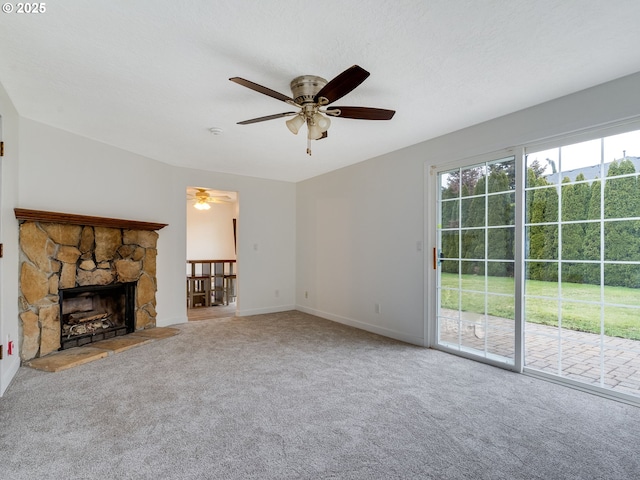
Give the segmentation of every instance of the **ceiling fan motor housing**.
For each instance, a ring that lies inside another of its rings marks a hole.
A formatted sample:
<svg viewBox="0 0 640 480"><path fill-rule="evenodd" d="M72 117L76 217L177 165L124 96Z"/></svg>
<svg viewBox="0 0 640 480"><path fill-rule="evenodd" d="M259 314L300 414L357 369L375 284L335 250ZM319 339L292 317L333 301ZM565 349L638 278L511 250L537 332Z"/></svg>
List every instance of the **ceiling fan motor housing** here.
<svg viewBox="0 0 640 480"><path fill-rule="evenodd" d="M304 75L295 78L291 81L290 86L294 100L299 105L303 105L307 103L314 103L314 96L328 83L326 79L318 76L308 75Z"/></svg>

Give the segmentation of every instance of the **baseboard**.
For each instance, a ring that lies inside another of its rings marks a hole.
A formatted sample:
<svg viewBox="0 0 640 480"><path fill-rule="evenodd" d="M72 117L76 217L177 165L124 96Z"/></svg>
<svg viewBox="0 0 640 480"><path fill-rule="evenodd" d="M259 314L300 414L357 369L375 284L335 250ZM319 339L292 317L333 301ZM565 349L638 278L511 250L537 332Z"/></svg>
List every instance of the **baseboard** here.
<svg viewBox="0 0 640 480"><path fill-rule="evenodd" d="M0 379L0 397L2 397L9 386L12 380L18 371L21 363L18 355L14 355L13 358L5 358L5 360L1 360L4 362L9 360L13 360L11 364L8 367L3 373Z"/></svg>
<svg viewBox="0 0 640 480"><path fill-rule="evenodd" d="M156 327L166 327L172 325L184 323L188 323L188 319L186 315L183 317L178 317L166 319L156 319Z"/></svg>
<svg viewBox="0 0 640 480"><path fill-rule="evenodd" d="M280 306L260 308L256 309L241 309L236 312L236 316L242 317L243 316L247 316L263 314L274 313L278 313L297 309L295 305L280 305Z"/></svg>
<svg viewBox="0 0 640 480"><path fill-rule="evenodd" d="M419 346L426 346L426 339L423 338L405 334L394 330L369 324L368 323L329 313L303 306L297 305L295 308L300 311L306 313L339 323L397 340Z"/></svg>

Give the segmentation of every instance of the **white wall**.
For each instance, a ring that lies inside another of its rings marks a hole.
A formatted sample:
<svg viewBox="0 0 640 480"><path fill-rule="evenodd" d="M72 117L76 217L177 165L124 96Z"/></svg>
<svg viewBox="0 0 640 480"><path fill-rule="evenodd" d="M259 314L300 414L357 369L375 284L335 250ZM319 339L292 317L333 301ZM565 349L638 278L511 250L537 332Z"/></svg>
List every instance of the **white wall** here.
<svg viewBox="0 0 640 480"><path fill-rule="evenodd" d="M238 301L238 315L290 310L295 304L295 184L268 180L173 167L114 147L17 116L0 88L0 112L3 116L7 154L2 162L2 239L5 245L5 254L0 271L1 327L3 334L18 335L18 225L13 212L14 207L165 223L169 225L159 231L157 266L157 326L186 322L185 280L186 236L185 194L187 186L204 184L220 190L237 191L242 201L238 218L238 288L242 296ZM10 380L19 366L17 353L11 361L1 361L3 388Z"/></svg>
<svg viewBox="0 0 640 480"><path fill-rule="evenodd" d="M420 344L423 338L422 311L422 253L416 246L423 239L422 163L407 151L400 151L387 158L378 158L306 181L298 184L297 239L297 302L301 309L334 320L414 343ZM375 303L380 304L380 314L375 313Z"/></svg>
<svg viewBox="0 0 640 480"><path fill-rule="evenodd" d="M30 209L166 223L168 226L159 231L157 266L158 290L157 298L158 326L186 321L185 301L178 301L178 292L184 294L184 227L176 225L176 218L184 217L184 187L179 188L172 177L175 168L135 154L27 119L22 118L20 126L19 195L19 207ZM176 273L180 265L180 276Z"/></svg>
<svg viewBox="0 0 640 480"><path fill-rule="evenodd" d="M640 115L640 77L639 73L441 137L299 183L297 187L297 238L296 301L300 309L327 318L420 345L427 344L424 309L425 285L425 255L429 255L433 246L433 228L425 224L424 197L434 192L425 192L425 166L464 158ZM417 242L426 240L422 253L417 250ZM375 303L380 303L380 313L375 313Z"/></svg>
<svg viewBox="0 0 640 480"><path fill-rule="evenodd" d="M3 245L3 257L0 261L0 344L4 345L4 358L0 362L0 396L3 394L20 365L20 359L17 348L12 356L7 355L7 339L18 343L18 256L18 226L13 210L17 206L18 196L18 185L16 180L18 175L19 137L19 117L1 84L0 86L0 115L2 119L2 139L5 144L4 156L0 160L0 241Z"/></svg>
<svg viewBox="0 0 640 480"><path fill-rule="evenodd" d="M188 201L186 209L187 225L187 259L191 260L202 259L236 259L236 254L234 244L233 219L237 218L236 211L236 203L212 203L210 210L199 210L194 208L193 201Z"/></svg>
<svg viewBox="0 0 640 480"><path fill-rule="evenodd" d="M174 167L23 118L21 123L20 184L20 207L166 223L170 224L160 231L158 246L158 282L157 305L159 326L186 321L185 282L186 234L185 192L188 185L206 185L218 190L237 191L241 200L238 224L238 288L242 297L238 303L238 315L290 309L295 305L295 184ZM264 291L268 284L279 290L279 297Z"/></svg>

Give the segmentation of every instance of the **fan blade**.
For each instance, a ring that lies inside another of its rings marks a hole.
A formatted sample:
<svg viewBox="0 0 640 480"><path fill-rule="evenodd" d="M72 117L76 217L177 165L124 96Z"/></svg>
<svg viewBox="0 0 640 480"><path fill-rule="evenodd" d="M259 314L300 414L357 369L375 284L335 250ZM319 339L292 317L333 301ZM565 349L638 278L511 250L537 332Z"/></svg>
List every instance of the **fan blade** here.
<svg viewBox="0 0 640 480"><path fill-rule="evenodd" d="M228 202L232 200L228 195L214 195L216 194L210 196L210 197L213 201L220 202Z"/></svg>
<svg viewBox="0 0 640 480"><path fill-rule="evenodd" d="M293 99L287 96L276 91L260 85L245 79L238 77L234 77L229 79L231 81L248 88L263 94L282 101L285 102L293 102Z"/></svg>
<svg viewBox="0 0 640 480"><path fill-rule="evenodd" d="M327 110L326 113L331 116L335 116L345 118L371 120L389 120L394 116L395 112L394 110L364 107L338 106L333 106ZM339 111L339 114L331 113L335 111Z"/></svg>
<svg viewBox="0 0 640 480"><path fill-rule="evenodd" d="M239 122L236 123L240 125L244 125L265 121L280 118L288 116L296 115L298 112L283 112L285 113L281 113L252 119Z"/></svg>
<svg viewBox="0 0 640 480"><path fill-rule="evenodd" d="M329 104L341 98L353 90L365 80L369 75L371 74L357 65L354 65L337 76L330 81L318 92L314 98L314 102L318 102L321 97L325 98L329 101L325 104Z"/></svg>

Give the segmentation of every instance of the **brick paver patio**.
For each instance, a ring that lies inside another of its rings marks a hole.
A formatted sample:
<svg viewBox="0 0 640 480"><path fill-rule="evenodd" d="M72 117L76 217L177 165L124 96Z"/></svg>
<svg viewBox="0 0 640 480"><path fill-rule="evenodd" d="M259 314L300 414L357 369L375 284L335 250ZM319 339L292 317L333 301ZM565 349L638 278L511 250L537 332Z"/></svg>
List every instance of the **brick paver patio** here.
<svg viewBox="0 0 640 480"><path fill-rule="evenodd" d="M631 340L563 329L561 331L556 327L527 323L525 331L525 366L529 368L625 393L640 396L640 341ZM441 309L441 341L457 345L459 339L462 346L509 358L514 358L514 321L499 317L487 316L485 327L483 315L470 312L460 312L464 323L460 336L458 334L457 311Z"/></svg>

